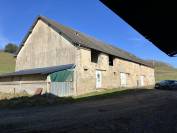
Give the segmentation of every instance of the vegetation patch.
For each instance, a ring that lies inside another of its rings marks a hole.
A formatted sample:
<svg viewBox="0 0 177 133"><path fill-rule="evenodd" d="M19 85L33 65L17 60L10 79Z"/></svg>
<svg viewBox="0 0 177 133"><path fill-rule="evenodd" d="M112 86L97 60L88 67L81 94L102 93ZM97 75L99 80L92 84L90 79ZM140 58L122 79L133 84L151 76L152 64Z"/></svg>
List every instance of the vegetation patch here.
<svg viewBox="0 0 177 133"><path fill-rule="evenodd" d="M165 63L161 62L156 62L155 65L155 74L156 82L158 82L162 80L177 80L177 69Z"/></svg>
<svg viewBox="0 0 177 133"><path fill-rule="evenodd" d="M158 61L147 60L149 61L147 62L153 63L155 68L155 78L156 82L158 82L162 80L177 80L177 68L175 68L172 66L164 62Z"/></svg>
<svg viewBox="0 0 177 133"><path fill-rule="evenodd" d="M0 104L0 108L23 108L27 107L44 106L56 105L59 104L68 103L69 101L72 102L73 98L69 97L65 98L61 98L50 94L37 95L31 96L27 94L18 94L14 95L12 94L8 94L0 93L1 97ZM6 95L4 96L2 97L2 95ZM4 99L1 98L5 97Z"/></svg>
<svg viewBox="0 0 177 133"><path fill-rule="evenodd" d="M15 59L13 55L13 54L8 53L4 52L0 52L0 75L2 73L11 72L15 71Z"/></svg>

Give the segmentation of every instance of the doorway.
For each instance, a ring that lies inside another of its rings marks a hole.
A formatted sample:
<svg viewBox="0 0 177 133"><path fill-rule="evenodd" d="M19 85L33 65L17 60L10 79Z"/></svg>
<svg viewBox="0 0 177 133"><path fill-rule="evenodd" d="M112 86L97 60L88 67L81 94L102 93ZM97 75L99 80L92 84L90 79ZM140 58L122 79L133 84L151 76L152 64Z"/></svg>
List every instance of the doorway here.
<svg viewBox="0 0 177 133"><path fill-rule="evenodd" d="M121 71L120 76L120 83L121 87L127 87L127 75L129 74L125 73L122 73Z"/></svg>
<svg viewBox="0 0 177 133"><path fill-rule="evenodd" d="M141 86L144 86L144 76L140 76L140 82Z"/></svg>

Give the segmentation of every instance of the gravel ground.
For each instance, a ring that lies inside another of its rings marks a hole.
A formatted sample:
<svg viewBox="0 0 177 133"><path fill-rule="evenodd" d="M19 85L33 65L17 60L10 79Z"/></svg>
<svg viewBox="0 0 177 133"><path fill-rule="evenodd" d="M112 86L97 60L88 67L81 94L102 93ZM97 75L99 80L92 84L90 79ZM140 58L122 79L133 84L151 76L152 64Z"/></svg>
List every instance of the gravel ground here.
<svg viewBox="0 0 177 133"><path fill-rule="evenodd" d="M3 133L9 132L16 133L39 132L48 133L66 132L75 133L92 133L96 132L107 133L111 132L128 133L172 133L177 132L177 91L171 91L153 90L145 92L137 93L133 93L121 96L111 97L106 99L102 99L89 101L85 101L76 103L68 104L46 107L35 107L19 109L0 109L0 132Z"/></svg>

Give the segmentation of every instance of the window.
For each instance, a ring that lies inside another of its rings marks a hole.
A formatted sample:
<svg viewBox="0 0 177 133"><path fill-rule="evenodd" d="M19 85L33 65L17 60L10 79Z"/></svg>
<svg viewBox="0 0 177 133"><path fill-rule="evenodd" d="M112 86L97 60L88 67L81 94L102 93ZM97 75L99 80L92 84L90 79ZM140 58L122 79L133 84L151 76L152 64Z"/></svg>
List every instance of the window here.
<svg viewBox="0 0 177 133"><path fill-rule="evenodd" d="M120 83L121 87L127 87L128 85L128 78L129 74L127 73L125 73L121 72L120 75Z"/></svg>
<svg viewBox="0 0 177 133"><path fill-rule="evenodd" d="M99 52L95 50L91 50L91 62L97 63L98 62Z"/></svg>
<svg viewBox="0 0 177 133"><path fill-rule="evenodd" d="M114 58L113 56L109 55L109 66L113 66L113 62Z"/></svg>

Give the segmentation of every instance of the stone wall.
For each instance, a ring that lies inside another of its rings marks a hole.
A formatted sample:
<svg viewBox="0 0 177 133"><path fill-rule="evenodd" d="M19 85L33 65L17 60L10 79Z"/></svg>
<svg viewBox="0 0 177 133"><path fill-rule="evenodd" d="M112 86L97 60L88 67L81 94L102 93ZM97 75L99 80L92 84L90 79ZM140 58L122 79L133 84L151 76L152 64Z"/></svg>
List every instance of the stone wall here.
<svg viewBox="0 0 177 133"><path fill-rule="evenodd" d="M102 73L102 88L115 88L120 87L120 72L123 72L128 74L128 86L126 87L137 87L137 81L141 80L140 79L140 76L144 76L144 84L145 86L152 85L155 83L154 74L154 69L149 67L145 66L135 63L127 61L122 59L116 58L113 61L113 66L109 66L109 57L107 54L101 53L100 54L98 59L98 63L95 63L91 62L91 49L81 48L77 50L77 61L76 74L77 74L76 78L76 82L77 94L82 94L97 90L96 89L96 70L100 70Z"/></svg>
<svg viewBox="0 0 177 133"><path fill-rule="evenodd" d="M120 87L120 71L128 74L128 87L132 87L137 86L137 81L140 81L140 76L144 76L144 85L151 85L155 83L154 74L154 69L152 68L141 65L121 59L117 58L114 59L113 66L109 66L109 61L108 63L109 58L107 54L101 53L100 54L98 59L98 63L91 62L91 50L86 48L77 48L60 33L57 32L44 22L39 20L31 33L17 56L16 61L16 70L31 69L41 67L47 67L66 64L72 64L70 63L76 64L76 68L74 74L74 81L75 95L82 94L96 90L96 70L100 70L102 74L102 88L115 88ZM21 79L17 86L19 87L19 83L22 81L30 83L28 84L23 84L24 88L36 88L35 84L31 84L32 82L39 81L37 77L33 77L33 81L25 81L25 79ZM45 88L46 84L40 86ZM12 89L15 88L10 85ZM14 80L12 83L16 83ZM8 86L7 84L7 88L11 88Z"/></svg>
<svg viewBox="0 0 177 133"><path fill-rule="evenodd" d="M33 30L27 39L24 45L17 56L16 61L16 70L33 69L33 68L44 67L54 66L58 65L69 64L75 63L75 51L76 47L74 46L66 39L60 34L54 30L49 26L45 23L43 21L39 20L33 29Z"/></svg>
<svg viewBox="0 0 177 133"><path fill-rule="evenodd" d="M31 95L34 95L36 91L38 88L42 88L43 89L42 93L46 93L48 89L48 84L46 78L46 76L36 75L29 75L27 76L23 76L17 77L19 76L14 77L4 78L0 78L0 92L7 93L20 93L25 91L26 92Z"/></svg>

